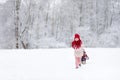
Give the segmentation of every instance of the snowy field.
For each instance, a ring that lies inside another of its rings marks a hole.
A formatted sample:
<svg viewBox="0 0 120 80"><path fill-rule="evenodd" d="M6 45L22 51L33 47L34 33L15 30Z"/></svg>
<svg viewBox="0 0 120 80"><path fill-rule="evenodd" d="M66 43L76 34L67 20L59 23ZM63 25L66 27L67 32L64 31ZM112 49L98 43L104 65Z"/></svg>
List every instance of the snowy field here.
<svg viewBox="0 0 120 80"><path fill-rule="evenodd" d="M87 48L85 49L90 59L88 60L86 65L82 65L79 69L75 69L73 51L73 49L69 48L65 48L67 49L45 49L21 50L0 50L0 80L120 80L120 48Z"/></svg>

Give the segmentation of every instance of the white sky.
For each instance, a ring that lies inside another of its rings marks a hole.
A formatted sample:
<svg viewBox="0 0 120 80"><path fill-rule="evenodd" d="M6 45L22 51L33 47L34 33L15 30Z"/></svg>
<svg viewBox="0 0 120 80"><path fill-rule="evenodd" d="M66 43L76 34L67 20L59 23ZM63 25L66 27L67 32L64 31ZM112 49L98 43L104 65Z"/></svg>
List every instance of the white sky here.
<svg viewBox="0 0 120 80"><path fill-rule="evenodd" d="M0 0L0 3L4 3L8 0Z"/></svg>

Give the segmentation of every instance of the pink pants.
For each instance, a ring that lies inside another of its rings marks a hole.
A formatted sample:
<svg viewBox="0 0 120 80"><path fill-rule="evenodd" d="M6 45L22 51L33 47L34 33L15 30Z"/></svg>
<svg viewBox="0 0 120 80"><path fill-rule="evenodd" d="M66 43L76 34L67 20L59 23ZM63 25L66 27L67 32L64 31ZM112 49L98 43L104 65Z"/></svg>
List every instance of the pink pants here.
<svg viewBox="0 0 120 80"><path fill-rule="evenodd" d="M81 57L76 57L75 55L75 63L76 67L79 67L79 64L81 64Z"/></svg>

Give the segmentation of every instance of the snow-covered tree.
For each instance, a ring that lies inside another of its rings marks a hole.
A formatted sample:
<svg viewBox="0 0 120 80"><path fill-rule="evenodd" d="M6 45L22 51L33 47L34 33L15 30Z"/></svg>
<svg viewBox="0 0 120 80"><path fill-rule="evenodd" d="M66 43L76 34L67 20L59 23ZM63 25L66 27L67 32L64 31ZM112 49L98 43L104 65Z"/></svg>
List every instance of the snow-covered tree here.
<svg viewBox="0 0 120 80"><path fill-rule="evenodd" d="M44 48L65 47L69 47L71 46L71 42L75 33L79 33L86 47L120 47L120 36L119 38L120 32L119 33L120 28L120 1L118 0L7 0L5 4L0 4L0 11L3 13L0 13L0 31L1 29L0 36L0 48L26 48L24 49L31 48ZM8 32L5 35L4 32Z"/></svg>

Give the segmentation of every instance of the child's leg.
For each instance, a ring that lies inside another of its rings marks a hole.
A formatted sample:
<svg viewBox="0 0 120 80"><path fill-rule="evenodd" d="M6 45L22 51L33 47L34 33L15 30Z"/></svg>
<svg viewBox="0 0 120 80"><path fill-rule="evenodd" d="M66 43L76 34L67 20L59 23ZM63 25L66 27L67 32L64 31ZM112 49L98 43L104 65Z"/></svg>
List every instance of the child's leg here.
<svg viewBox="0 0 120 80"><path fill-rule="evenodd" d="M77 69L78 67L77 57L75 55L75 63Z"/></svg>
<svg viewBox="0 0 120 80"><path fill-rule="evenodd" d="M77 69L80 63L80 58L79 57L75 57L75 64Z"/></svg>
<svg viewBox="0 0 120 80"><path fill-rule="evenodd" d="M81 59L82 58L78 57L78 64L81 64Z"/></svg>

